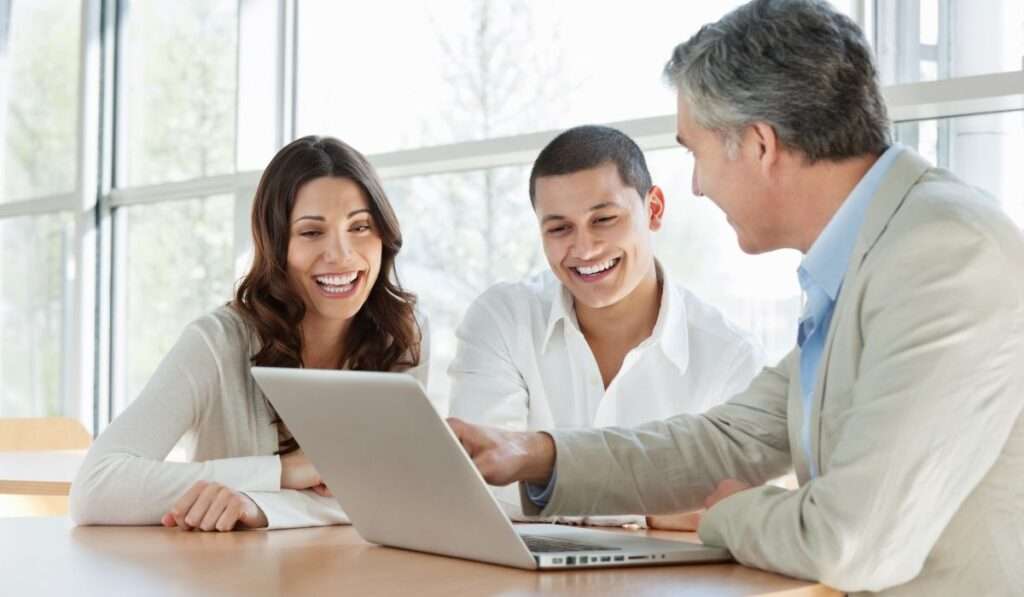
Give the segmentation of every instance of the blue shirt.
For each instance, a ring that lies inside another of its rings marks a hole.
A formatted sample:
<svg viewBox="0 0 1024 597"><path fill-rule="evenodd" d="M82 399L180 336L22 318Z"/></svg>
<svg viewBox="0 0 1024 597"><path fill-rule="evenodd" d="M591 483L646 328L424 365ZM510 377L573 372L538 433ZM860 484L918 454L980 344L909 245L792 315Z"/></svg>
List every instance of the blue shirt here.
<svg viewBox="0 0 1024 597"><path fill-rule="evenodd" d="M902 146L894 145L885 151L857 184L807 252L798 269L798 279L805 296L804 309L800 319L797 338L800 349L800 383L803 411L801 437L805 456L809 465L812 479L818 475L817 464L811 453L810 430L810 413L816 376L837 298L869 204L896 157L903 151Z"/></svg>

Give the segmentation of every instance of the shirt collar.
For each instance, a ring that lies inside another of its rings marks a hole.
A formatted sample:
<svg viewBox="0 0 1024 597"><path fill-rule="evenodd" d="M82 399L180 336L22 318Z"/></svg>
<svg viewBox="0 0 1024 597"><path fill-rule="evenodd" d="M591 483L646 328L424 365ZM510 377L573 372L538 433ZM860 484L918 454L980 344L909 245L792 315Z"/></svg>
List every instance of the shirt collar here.
<svg viewBox="0 0 1024 597"><path fill-rule="evenodd" d="M666 280L661 263L655 260L657 276L662 289L658 317L651 336L639 345L643 346L657 342L666 356L679 370L680 374L684 374L688 368L689 350L687 318L684 298L674 284ZM550 310L544 341L541 348L542 354L546 352L553 334L559 322L563 322L563 327L570 324L579 332L579 326L574 307L573 297L564 285L560 284Z"/></svg>
<svg viewBox="0 0 1024 597"><path fill-rule="evenodd" d="M895 159L905 148L897 144L888 148L871 167L854 188L805 255L798 270L798 275L801 287L808 294L813 288L824 293L833 303L836 299L868 207L879 186Z"/></svg>

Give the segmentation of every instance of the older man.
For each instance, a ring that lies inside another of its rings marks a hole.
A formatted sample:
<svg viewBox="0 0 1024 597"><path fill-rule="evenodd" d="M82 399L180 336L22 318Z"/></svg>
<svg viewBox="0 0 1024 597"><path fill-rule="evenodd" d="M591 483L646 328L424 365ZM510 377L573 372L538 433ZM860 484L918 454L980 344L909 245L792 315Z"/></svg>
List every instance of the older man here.
<svg viewBox="0 0 1024 597"><path fill-rule="evenodd" d="M452 426L486 478L495 485L523 480L524 505L549 514L659 513L709 506L698 532L706 543L727 546L742 563L820 581L847 592L882 592L888 595L1024 594L1024 424L1024 238L998 206L947 172L933 168L910 149L894 145L869 48L858 26L824 2L811 0L755 0L703 29L675 49L665 73L678 90L678 140L694 154L693 190L724 210L745 252L758 253L791 246L805 253L798 275L807 297L795 348L777 367L764 370L745 392L701 415L682 415L636 428L516 433L472 426L453 419ZM760 484L794 466L801 485L794 491Z"/></svg>

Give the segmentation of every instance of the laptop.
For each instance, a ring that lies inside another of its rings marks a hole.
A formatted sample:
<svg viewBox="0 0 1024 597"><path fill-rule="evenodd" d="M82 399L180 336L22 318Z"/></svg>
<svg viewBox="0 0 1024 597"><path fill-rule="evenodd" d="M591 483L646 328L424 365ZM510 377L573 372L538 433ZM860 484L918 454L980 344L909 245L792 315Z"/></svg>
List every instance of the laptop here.
<svg viewBox="0 0 1024 597"><path fill-rule="evenodd" d="M418 381L407 374L307 369L253 367L253 376L338 501L359 534L370 543L526 569L551 569L719 562L731 560L728 550L703 545L656 539L625 533L550 524L512 524L444 419L435 411Z"/></svg>

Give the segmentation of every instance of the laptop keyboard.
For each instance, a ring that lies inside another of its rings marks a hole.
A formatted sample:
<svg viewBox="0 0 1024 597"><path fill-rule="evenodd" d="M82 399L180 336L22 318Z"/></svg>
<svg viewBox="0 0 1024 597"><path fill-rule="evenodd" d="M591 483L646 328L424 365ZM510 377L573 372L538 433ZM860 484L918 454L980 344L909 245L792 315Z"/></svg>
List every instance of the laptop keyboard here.
<svg viewBox="0 0 1024 597"><path fill-rule="evenodd" d="M538 553L567 552L598 551L619 551L621 548L603 546L565 539L546 536L534 535L523 535L522 538L531 552Z"/></svg>

